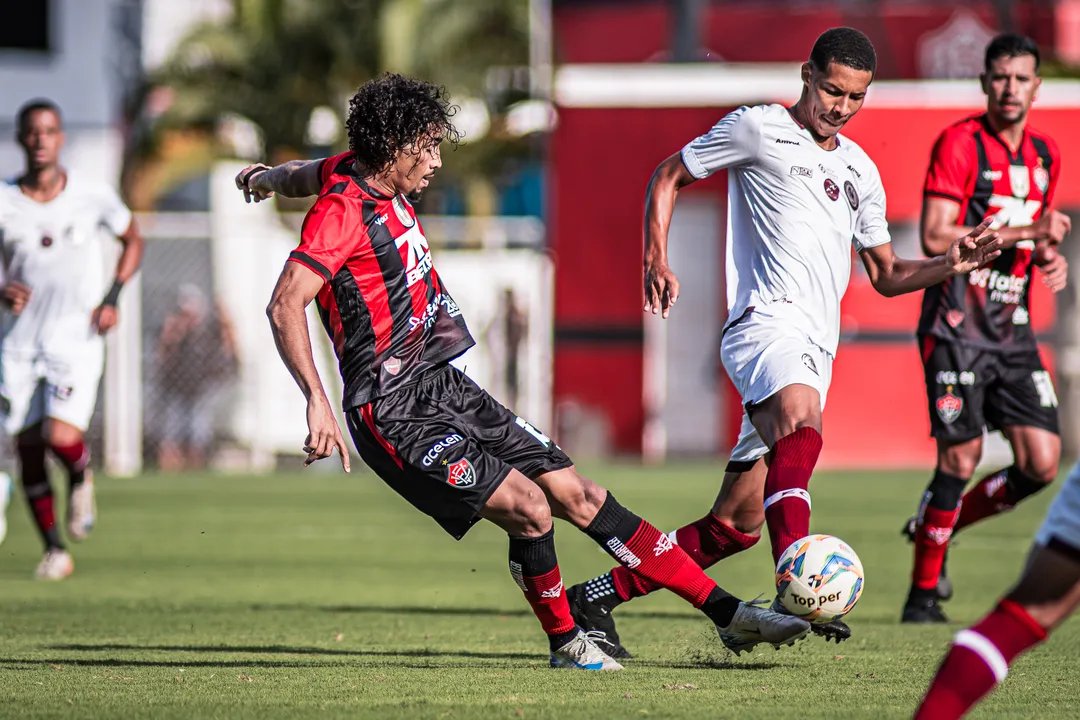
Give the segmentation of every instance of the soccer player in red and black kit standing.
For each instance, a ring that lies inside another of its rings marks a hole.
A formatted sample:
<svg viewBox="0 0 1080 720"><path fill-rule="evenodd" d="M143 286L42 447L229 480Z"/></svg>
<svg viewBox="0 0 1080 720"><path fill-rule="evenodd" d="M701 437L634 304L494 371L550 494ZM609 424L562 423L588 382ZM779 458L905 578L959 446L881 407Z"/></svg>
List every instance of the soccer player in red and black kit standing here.
<svg viewBox="0 0 1080 720"><path fill-rule="evenodd" d="M1031 39L1010 33L994 38L986 49L982 87L987 96L987 111L946 128L934 146L925 185L921 235L924 251L933 257L944 252L959 227L971 227L992 216L1004 244L1000 257L966 276L956 276L925 291L918 331L927 387L932 434L937 442L937 465L919 511L905 530L915 543L912 583L901 621L913 623L947 622L938 602L951 596L952 586L944 572L944 557L952 534L1008 509L1047 486L1058 473L1060 446L1056 396L1050 376L1042 364L1028 314L1033 268L1039 266L1045 282L1055 293L1066 285L1067 261L1054 249L1070 231L1069 218L1051 207L1062 164L1055 141L1028 125L1026 118L1040 86L1038 47ZM1002 431L1013 449L1015 464L990 474L963 493L981 458L984 428Z"/></svg>
<svg viewBox="0 0 1080 720"><path fill-rule="evenodd" d="M441 165L440 142L459 139L450 119L454 111L442 88L396 75L386 75L363 85L351 100L347 126L351 150L321 161L298 161L270 169L260 166L247 167L236 179L248 199L262 199L275 192L291 196L320 195L304 221L300 243L282 272L267 311L280 354L308 400L307 463L330 456L336 446L345 470L349 470L348 451L312 359L305 309L313 299L338 356L344 387L343 403L351 435L363 460L394 490L459 540L480 518L490 520L509 534L510 571L549 637L552 666L593 670L622 669L573 622L555 554L552 517L562 518L585 532L617 560L699 607L721 632L776 645L790 644L808 634L809 623L740 601L717 587L685 552L654 527L619 504L610 493L577 473L572 462L547 435L503 406L449 362L474 344L461 312L433 266L431 253L412 205Z"/></svg>

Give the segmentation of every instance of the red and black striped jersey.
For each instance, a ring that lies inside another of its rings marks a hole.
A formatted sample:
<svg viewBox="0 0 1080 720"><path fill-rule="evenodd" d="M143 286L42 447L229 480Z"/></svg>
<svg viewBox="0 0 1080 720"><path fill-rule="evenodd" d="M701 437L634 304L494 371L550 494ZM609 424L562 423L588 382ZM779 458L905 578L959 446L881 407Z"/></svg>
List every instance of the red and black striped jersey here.
<svg viewBox="0 0 1080 720"><path fill-rule="evenodd" d="M986 217L994 216L996 227L1029 225L1040 218L1050 206L1060 173L1060 154L1053 139L1028 126L1015 154L990 126L985 113L965 119L944 130L934 146L924 188L924 196L948 198L960 204L958 226L976 226ZM1029 299L1033 270L1034 241L1023 241L1003 251L998 258L966 276L956 276L925 290L918 333L982 348L997 350L1028 350L1037 347L1029 319Z"/></svg>
<svg viewBox="0 0 1080 720"><path fill-rule="evenodd" d="M325 159L320 168L321 194L304 219L300 244L289 258L320 274L325 282L316 299L321 320L334 345L344 385L343 407L353 408L418 381L426 370L455 358L474 344L459 308L446 289L434 267L426 238L411 203L399 195L390 197L369 186L355 171L351 152Z"/></svg>

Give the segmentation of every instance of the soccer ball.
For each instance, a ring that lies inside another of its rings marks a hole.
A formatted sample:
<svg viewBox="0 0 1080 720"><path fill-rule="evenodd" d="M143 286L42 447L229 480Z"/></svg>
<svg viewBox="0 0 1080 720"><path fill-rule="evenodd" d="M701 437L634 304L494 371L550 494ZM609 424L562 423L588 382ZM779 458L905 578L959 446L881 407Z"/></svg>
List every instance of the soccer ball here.
<svg viewBox="0 0 1080 720"><path fill-rule="evenodd" d="M864 586L863 568L860 560L852 548L836 537L820 534L805 537L791 544L779 558L775 575L778 597L782 605L791 613L812 623L825 623L844 616L854 607L860 596Z"/></svg>

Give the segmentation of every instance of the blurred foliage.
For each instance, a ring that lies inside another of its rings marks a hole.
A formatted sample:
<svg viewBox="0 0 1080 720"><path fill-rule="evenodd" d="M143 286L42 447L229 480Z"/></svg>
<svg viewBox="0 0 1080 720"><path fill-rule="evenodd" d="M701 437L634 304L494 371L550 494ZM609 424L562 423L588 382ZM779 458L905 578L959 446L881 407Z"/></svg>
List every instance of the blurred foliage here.
<svg viewBox="0 0 1080 720"><path fill-rule="evenodd" d="M528 141L506 136L502 115L523 93L491 92L489 79L492 68L528 65L528 0L232 0L233 11L228 20L198 25L182 40L164 66L149 78L134 100L128 158L129 177L148 164L161 163L170 133L201 131L211 146L211 156L233 155L235 149L217 142L216 130L226 118L244 117L259 128L267 162L277 162L309 154L304 139L313 109L324 105L333 109L343 126L347 102L359 85L388 69L446 85L455 101L476 97L484 102L492 116L489 135L445 155L447 171L464 181L497 174L506 158L527 156L531 150ZM344 147L348 142L343 133L337 145Z"/></svg>

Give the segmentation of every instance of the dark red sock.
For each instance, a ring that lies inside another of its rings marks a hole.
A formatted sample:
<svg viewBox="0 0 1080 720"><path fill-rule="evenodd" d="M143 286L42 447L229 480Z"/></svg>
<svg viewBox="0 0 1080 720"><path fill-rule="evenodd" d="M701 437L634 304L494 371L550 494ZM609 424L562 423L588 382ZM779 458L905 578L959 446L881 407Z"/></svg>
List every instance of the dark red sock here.
<svg viewBox="0 0 1080 720"><path fill-rule="evenodd" d="M937 587L942 563L960 510L944 510L930 506L924 508L921 520L917 525L914 543L914 561L912 577L912 586L921 590L929 590Z"/></svg>
<svg viewBox="0 0 1080 720"><path fill-rule="evenodd" d="M775 563L788 546L809 534L810 514L810 496L807 490L811 476L822 447L822 438L818 431L809 427L803 427L777 441L773 449L773 457L767 473L765 487L765 514Z"/></svg>
<svg viewBox="0 0 1080 720"><path fill-rule="evenodd" d="M986 476L963 496L961 511L955 528L957 532L984 519L1013 509L1018 503L1044 489L1047 484L1026 476L1017 466L1014 465Z"/></svg>
<svg viewBox="0 0 1080 720"><path fill-rule="evenodd" d="M45 445L19 441L17 448L20 464L21 479L34 522L45 544L47 549L63 549L63 544L60 538L59 530L56 526L53 491L48 479L45 461Z"/></svg>
<svg viewBox="0 0 1080 720"><path fill-rule="evenodd" d="M1047 633L1019 604L1003 599L993 611L974 627L958 633L950 650L943 661L922 703L916 713L915 720L958 720L997 684L1004 680L1009 667L1015 658L1046 638Z"/></svg>
<svg viewBox="0 0 1080 720"><path fill-rule="evenodd" d="M553 528L543 535L533 538L510 537L510 573L523 592L545 632L552 638L552 649L556 649L569 640L564 637L575 630L575 623L571 615L556 557Z"/></svg>
<svg viewBox="0 0 1080 720"><path fill-rule="evenodd" d="M59 463L64 467L68 474L70 485L74 486L83 482L85 478L85 470L89 461L89 452L84 442L81 440L77 443L68 446L50 445L49 448Z"/></svg>
<svg viewBox="0 0 1080 720"><path fill-rule="evenodd" d="M619 504L610 491L602 507L585 531L615 559L650 582L673 592L699 608L703 605L717 586L687 554L666 535Z"/></svg>
<svg viewBox="0 0 1080 720"><path fill-rule="evenodd" d="M673 540L701 569L706 569L725 558L752 547L761 537L745 534L723 523L710 512L704 517L675 531ZM610 570L612 583L621 601L625 601L651 593L662 587L621 565Z"/></svg>

